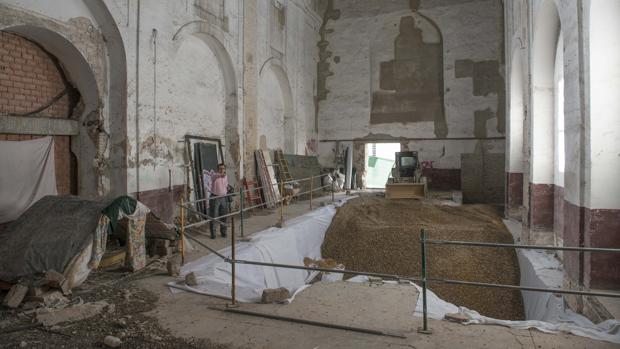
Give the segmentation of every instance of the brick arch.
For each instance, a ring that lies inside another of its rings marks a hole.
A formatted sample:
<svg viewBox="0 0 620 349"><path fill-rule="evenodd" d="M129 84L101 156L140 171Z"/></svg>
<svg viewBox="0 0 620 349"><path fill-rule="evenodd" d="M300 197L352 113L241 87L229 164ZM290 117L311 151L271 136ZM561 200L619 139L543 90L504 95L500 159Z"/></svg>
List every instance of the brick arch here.
<svg viewBox="0 0 620 349"><path fill-rule="evenodd" d="M0 31L0 114L21 117L78 118L80 94L70 82L57 59L34 42L14 33L4 31ZM78 194L77 157L71 151L71 137L66 135L54 136L54 152L57 190L59 195ZM25 134L0 134L0 140L23 141L39 138L44 136Z"/></svg>

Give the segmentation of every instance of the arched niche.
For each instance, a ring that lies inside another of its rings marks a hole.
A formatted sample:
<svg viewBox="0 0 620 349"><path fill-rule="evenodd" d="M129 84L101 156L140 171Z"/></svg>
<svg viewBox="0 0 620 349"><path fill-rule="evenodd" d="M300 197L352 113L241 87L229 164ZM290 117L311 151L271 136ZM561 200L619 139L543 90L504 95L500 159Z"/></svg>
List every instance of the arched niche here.
<svg viewBox="0 0 620 349"><path fill-rule="evenodd" d="M438 25L429 18L418 11L404 11L396 14L376 28L376 33L370 44L371 103L370 118L370 125L384 127L388 124L398 125L416 123L415 128L427 135L433 134L437 137L446 137L448 133L444 103L444 87L443 38Z"/></svg>
<svg viewBox="0 0 620 349"><path fill-rule="evenodd" d="M173 41L180 42L185 38L191 35L203 41L211 50L215 56L219 64L224 84L225 94L225 148L226 156L225 161L228 169L234 170L234 178L240 179L242 175L243 165L240 151L241 149L239 131L238 98L237 93L238 85L233 62L229 53L224 45L225 37L218 29L208 25L206 22L199 21L185 24L177 31L173 37Z"/></svg>
<svg viewBox="0 0 620 349"><path fill-rule="evenodd" d="M76 156L78 163L78 195L85 197L92 197L104 194L103 189L103 172L93 167L93 161L99 156L103 158L107 141L107 135L102 135L105 140L100 139L99 134L88 129L92 122L106 122L101 117L102 101L104 96L98 88L97 81L91 67L82 54L69 40L62 35L47 28L31 25L17 25L5 28L1 30L17 34L36 43L56 58L62 67L64 73L69 81L80 93L84 109L78 120L80 126L78 135L71 137L72 151Z"/></svg>
<svg viewBox="0 0 620 349"><path fill-rule="evenodd" d="M258 106L259 109L258 118L259 135L266 135L270 133L273 140L267 142L269 148L283 149L286 154L297 154L297 121L294 115L294 107L292 93L287 73L275 58L272 58L264 64L259 73ZM273 125L280 125L280 127L269 130ZM270 125L261 130L261 125ZM259 149L261 145L259 142Z"/></svg>

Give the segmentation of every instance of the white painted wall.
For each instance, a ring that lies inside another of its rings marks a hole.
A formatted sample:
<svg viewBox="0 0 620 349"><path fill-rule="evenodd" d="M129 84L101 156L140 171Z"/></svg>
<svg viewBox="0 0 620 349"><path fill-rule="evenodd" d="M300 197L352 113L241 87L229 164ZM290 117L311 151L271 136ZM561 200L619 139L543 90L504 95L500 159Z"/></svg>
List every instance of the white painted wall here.
<svg viewBox="0 0 620 349"><path fill-rule="evenodd" d="M226 20L209 15L203 19L193 1L177 2L163 2L141 1L139 80L139 143L150 142L149 137L156 135L156 152L140 146L139 185L134 168L128 170L128 187L130 192L168 187L170 171L172 185L182 185L185 179L183 146L180 142L186 134L218 138L226 145L227 118L237 117L238 133L243 136L245 123L243 113L243 67L241 63L244 43L242 32L243 1L225 0L223 4ZM283 1L287 11L286 37L289 41L281 61L291 85L291 108L302 119L312 117L314 110L305 107L312 104L312 91L315 72L307 69L316 58L316 46L314 42L310 51L298 48L311 48L301 38L308 38L308 31L315 34L319 19L316 14L309 13L301 1ZM129 165L136 160L136 94L136 1L128 7L124 2L108 0L108 4L119 24L128 56L128 77L130 94L128 103ZM266 137L268 148L281 148L283 140L282 121L284 104L279 82L270 70L266 69L259 79L258 128ZM253 58L261 65L271 57L269 22L269 2L258 3L257 56ZM236 95L238 109L236 117L224 106L232 93ZM311 133L306 131L306 123L300 123L296 134L304 144ZM155 49L153 29L157 30L157 62L154 70ZM227 91L226 82L232 75L235 92ZM222 60L231 61L231 72L227 72ZM298 26L299 21L303 23L310 22L313 26ZM217 41L223 51L213 45L212 40Z"/></svg>
<svg viewBox="0 0 620 349"><path fill-rule="evenodd" d="M525 83L524 74L525 74L522 56L522 50L519 48L515 48L511 61L508 98L510 99L509 104L509 108L507 124L508 125L507 154L507 171L511 173L523 173L524 165L524 133L525 112L524 105L524 93L527 87Z"/></svg>
<svg viewBox="0 0 620 349"><path fill-rule="evenodd" d="M560 28L560 18L555 4L552 0L548 0L541 5L540 11L536 15L534 25L532 57L532 85L531 89L532 103L531 142L532 153L530 167L531 177L530 182L538 184L553 184L554 178L554 79L555 57Z"/></svg>
<svg viewBox="0 0 620 349"><path fill-rule="evenodd" d="M591 98L590 111L590 132L591 142L590 151L591 191L587 203L589 208L606 209L620 209L620 34L620 1L612 0L595 0L591 2L590 17L590 94Z"/></svg>
<svg viewBox="0 0 620 349"><path fill-rule="evenodd" d="M275 74L271 69L265 69L259 78L258 97L258 141L257 148L268 149L284 149L284 104L280 84Z"/></svg>
<svg viewBox="0 0 620 349"><path fill-rule="evenodd" d="M2 3L14 7L30 11L42 16L56 19L64 22L77 17L86 17L94 23L96 22L83 0L63 0L51 1L29 0L2 0Z"/></svg>
<svg viewBox="0 0 620 349"><path fill-rule="evenodd" d="M563 36L561 31L557 43L554 67L554 128L553 132L554 144L554 184L561 187L564 187L565 158L564 111L564 53Z"/></svg>

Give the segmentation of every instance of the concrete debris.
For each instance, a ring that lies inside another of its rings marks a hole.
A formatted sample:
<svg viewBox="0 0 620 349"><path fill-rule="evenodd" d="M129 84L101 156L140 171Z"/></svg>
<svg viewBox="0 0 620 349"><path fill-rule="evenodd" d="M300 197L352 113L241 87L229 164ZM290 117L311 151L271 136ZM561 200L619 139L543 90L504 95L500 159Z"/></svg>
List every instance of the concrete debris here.
<svg viewBox="0 0 620 349"><path fill-rule="evenodd" d="M54 290L48 291L38 296L28 297L28 301L39 302L43 304L48 307L57 307L68 303L68 300L60 291Z"/></svg>
<svg viewBox="0 0 620 349"><path fill-rule="evenodd" d="M114 336L109 335L104 338L104 344L108 347L110 347L115 348L120 346L122 342L121 341L119 338Z"/></svg>
<svg viewBox="0 0 620 349"><path fill-rule="evenodd" d="M189 286L197 286L198 284L198 282L196 276L193 272L191 272L185 276L185 283Z"/></svg>
<svg viewBox="0 0 620 349"><path fill-rule="evenodd" d="M38 308L43 307L43 303L34 301L27 301L22 305L22 309L26 311L28 310L32 310Z"/></svg>
<svg viewBox="0 0 620 349"><path fill-rule="evenodd" d="M60 289L64 295L71 295L71 289L68 282L62 274L54 270L48 270L45 274L45 278L48 286L55 288Z"/></svg>
<svg viewBox="0 0 620 349"><path fill-rule="evenodd" d="M25 348L27 346L27 342L23 341L20 342L20 347Z"/></svg>
<svg viewBox="0 0 620 349"><path fill-rule="evenodd" d="M65 277L60 273L54 270L49 270L45 272L45 278L47 282L48 285L52 287L58 288L60 285L65 279Z"/></svg>
<svg viewBox="0 0 620 349"><path fill-rule="evenodd" d="M373 283L382 283L383 281L383 279L379 277L371 276L368 277L370 283L372 284Z"/></svg>
<svg viewBox="0 0 620 349"><path fill-rule="evenodd" d="M445 320L446 320L454 322L463 323L469 320L469 319L466 315L458 313L448 313L444 315Z"/></svg>
<svg viewBox="0 0 620 349"><path fill-rule="evenodd" d="M283 287L275 289L264 289L262 294L261 303L281 303L285 301L290 298L290 294L289 290Z"/></svg>
<svg viewBox="0 0 620 349"><path fill-rule="evenodd" d="M28 290L28 294L27 295L31 297L40 297L46 292L50 289L45 286L30 286Z"/></svg>
<svg viewBox="0 0 620 349"><path fill-rule="evenodd" d="M40 309L35 312L35 320L47 327L53 326L61 323L78 321L90 318L102 312L108 305L108 303L104 301L99 301L101 302L87 303L83 304L56 310L48 309Z"/></svg>
<svg viewBox="0 0 620 349"><path fill-rule="evenodd" d="M26 295L27 291L28 291L28 287L20 284L16 284L12 286L8 293L5 297L2 303L5 306L11 308L17 308L21 303Z"/></svg>
<svg viewBox="0 0 620 349"><path fill-rule="evenodd" d="M179 276L180 272L181 265L180 264L180 257L179 255L175 255L168 259L167 264L166 263L168 274L171 276Z"/></svg>
<svg viewBox="0 0 620 349"><path fill-rule="evenodd" d="M128 327L126 320L124 318L120 318L122 319L117 320L116 325L121 328L127 328L127 325Z"/></svg>
<svg viewBox="0 0 620 349"><path fill-rule="evenodd" d="M126 299L124 300L129 301L131 297L131 292L129 290L125 289L122 292L123 299Z"/></svg>

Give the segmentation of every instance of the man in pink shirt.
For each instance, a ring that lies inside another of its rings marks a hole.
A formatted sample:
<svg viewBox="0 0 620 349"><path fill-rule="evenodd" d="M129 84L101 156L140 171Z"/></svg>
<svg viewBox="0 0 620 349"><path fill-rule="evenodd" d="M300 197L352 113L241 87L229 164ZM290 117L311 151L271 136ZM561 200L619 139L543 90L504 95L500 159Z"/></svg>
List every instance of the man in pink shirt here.
<svg viewBox="0 0 620 349"><path fill-rule="evenodd" d="M220 220L224 224L220 224L221 237L226 237L227 225L226 227L227 218L218 219L218 217L229 213L228 199L225 195L227 194L228 183L225 165L222 163L218 165L218 171L211 174L211 179L212 181L211 186L210 217ZM215 222L211 221L210 226L211 239L215 239L216 236L215 231Z"/></svg>

